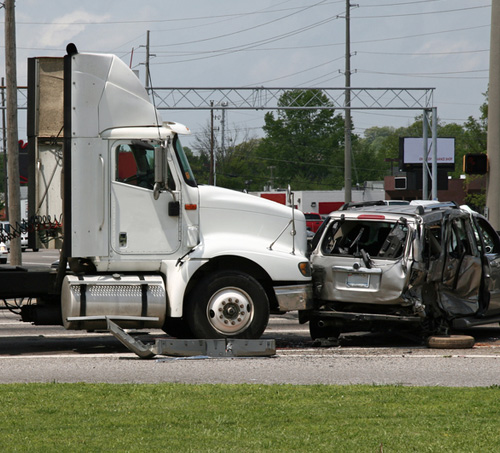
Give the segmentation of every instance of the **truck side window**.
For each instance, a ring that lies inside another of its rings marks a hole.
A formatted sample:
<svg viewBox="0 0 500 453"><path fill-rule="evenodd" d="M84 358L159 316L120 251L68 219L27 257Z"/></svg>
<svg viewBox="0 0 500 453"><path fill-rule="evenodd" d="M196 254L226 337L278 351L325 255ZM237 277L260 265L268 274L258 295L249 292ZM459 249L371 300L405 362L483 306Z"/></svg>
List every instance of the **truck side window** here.
<svg viewBox="0 0 500 453"><path fill-rule="evenodd" d="M149 189L153 189L154 183L154 148L150 145L140 142L125 144L121 144L116 147L116 172L115 177L116 181Z"/></svg>

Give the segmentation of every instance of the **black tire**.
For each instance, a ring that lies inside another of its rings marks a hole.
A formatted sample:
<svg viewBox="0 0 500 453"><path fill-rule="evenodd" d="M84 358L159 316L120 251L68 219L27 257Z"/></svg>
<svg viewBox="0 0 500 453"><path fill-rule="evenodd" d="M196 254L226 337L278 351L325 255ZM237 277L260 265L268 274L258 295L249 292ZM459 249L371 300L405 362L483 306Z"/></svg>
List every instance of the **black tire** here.
<svg viewBox="0 0 500 453"><path fill-rule="evenodd" d="M320 323L320 318L314 317L309 320L309 327L310 335L313 340L324 338L334 338L338 339L340 335L340 330L333 326L323 326L319 325Z"/></svg>
<svg viewBox="0 0 500 453"><path fill-rule="evenodd" d="M194 336L186 321L182 318L166 318L165 322L162 328L162 330L171 336L180 339L193 339Z"/></svg>
<svg viewBox="0 0 500 453"><path fill-rule="evenodd" d="M269 319L269 305L267 294L258 281L245 273L234 271L221 271L210 275L201 280L195 288L189 295L186 302L185 313L186 320L195 338L232 338L255 339L260 338L267 326Z"/></svg>
<svg viewBox="0 0 500 453"><path fill-rule="evenodd" d="M475 343L474 337L466 335L437 335L428 337L426 343L429 348L444 349L465 349L472 348Z"/></svg>

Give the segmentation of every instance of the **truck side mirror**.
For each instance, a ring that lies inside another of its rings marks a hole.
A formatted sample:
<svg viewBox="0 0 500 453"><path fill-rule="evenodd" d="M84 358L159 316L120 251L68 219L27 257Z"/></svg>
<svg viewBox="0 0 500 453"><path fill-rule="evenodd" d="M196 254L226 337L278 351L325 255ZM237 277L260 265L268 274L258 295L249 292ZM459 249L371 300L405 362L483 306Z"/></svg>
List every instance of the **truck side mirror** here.
<svg viewBox="0 0 500 453"><path fill-rule="evenodd" d="M164 146L157 146L154 150L154 198L156 201L159 197L161 190L165 187L164 174Z"/></svg>
<svg viewBox="0 0 500 453"><path fill-rule="evenodd" d="M153 194L156 201L159 197L161 192L165 191L169 192L172 196L174 200L173 202L176 203L176 199L174 191L168 187L168 165L167 156L168 142L163 142L161 146L155 147L154 152L154 190ZM170 214L169 215L179 216L180 208L177 208L177 214ZM169 208L169 213L170 213L170 206Z"/></svg>
<svg viewBox="0 0 500 453"><path fill-rule="evenodd" d="M154 182L159 183L164 185L165 182L164 177L164 148L163 146L157 146L154 150Z"/></svg>

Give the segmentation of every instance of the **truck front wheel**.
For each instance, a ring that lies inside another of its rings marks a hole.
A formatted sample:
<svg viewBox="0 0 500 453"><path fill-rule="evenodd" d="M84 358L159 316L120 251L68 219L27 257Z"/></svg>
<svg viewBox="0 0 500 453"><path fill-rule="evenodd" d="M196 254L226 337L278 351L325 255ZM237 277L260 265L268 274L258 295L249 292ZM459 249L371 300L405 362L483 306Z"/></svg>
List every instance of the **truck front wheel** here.
<svg viewBox="0 0 500 453"><path fill-rule="evenodd" d="M269 302L265 291L256 279L244 273L235 271L223 271L205 277L188 296L186 307L186 319L191 330L197 338L234 338L255 339L260 338L268 324L269 316Z"/></svg>

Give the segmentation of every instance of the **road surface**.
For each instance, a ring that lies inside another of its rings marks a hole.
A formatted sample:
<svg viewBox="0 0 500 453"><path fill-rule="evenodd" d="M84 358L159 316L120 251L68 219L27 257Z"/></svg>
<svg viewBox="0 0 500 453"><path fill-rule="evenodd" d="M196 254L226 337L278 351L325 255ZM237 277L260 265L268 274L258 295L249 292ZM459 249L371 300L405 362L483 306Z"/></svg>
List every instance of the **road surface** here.
<svg viewBox="0 0 500 453"><path fill-rule="evenodd" d="M34 326L21 322L19 317L7 310L0 309L0 383L31 382L145 383L178 382L195 384L199 383L314 384L382 384L432 386L483 386L500 385L500 327L491 325L467 332L476 338L476 345L473 349L451 350L428 349L414 338L385 334L355 334L342 337L339 346L317 347L310 339L307 325L299 325L295 313L272 317L263 338L276 340L277 354L270 358L243 358L179 359L159 355L152 360L142 360L129 351L108 332L96 332L66 331L61 327ZM25 253L22 258L26 264L57 259L57 252ZM153 342L157 338L167 338L162 331L140 331L136 333L141 340Z"/></svg>

